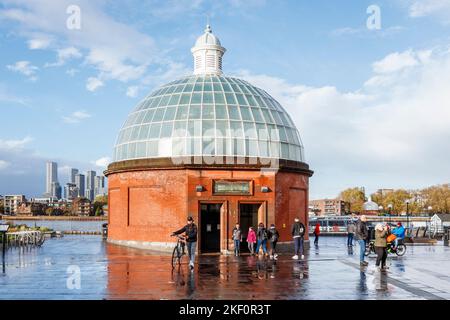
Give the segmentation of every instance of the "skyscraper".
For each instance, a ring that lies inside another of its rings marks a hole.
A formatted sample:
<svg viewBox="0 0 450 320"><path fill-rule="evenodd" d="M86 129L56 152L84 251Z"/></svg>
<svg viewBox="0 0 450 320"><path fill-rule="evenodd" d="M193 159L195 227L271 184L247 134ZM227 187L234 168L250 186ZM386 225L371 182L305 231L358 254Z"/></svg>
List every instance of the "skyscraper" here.
<svg viewBox="0 0 450 320"><path fill-rule="evenodd" d="M75 199L78 195L78 188L75 183L68 183L65 185L64 192L64 196L66 200L71 200ZM74 179L75 181L75 176Z"/></svg>
<svg viewBox="0 0 450 320"><path fill-rule="evenodd" d="M62 189L59 183L60 182L52 182L51 198L52 197L58 199L58 200L62 198Z"/></svg>
<svg viewBox="0 0 450 320"><path fill-rule="evenodd" d="M46 192L47 196L51 197L55 196L52 192L52 183L54 182L58 182L57 171L57 163L55 162L47 162L46 167Z"/></svg>
<svg viewBox="0 0 450 320"><path fill-rule="evenodd" d="M71 168L70 177L71 177L70 182L71 184L75 184L75 175L79 173L79 170L74 168Z"/></svg>
<svg viewBox="0 0 450 320"><path fill-rule="evenodd" d="M87 171L86 180L86 189L85 194L86 198L87 198L92 201L94 200L94 193L95 185L94 187L95 182L96 172L94 171Z"/></svg>
<svg viewBox="0 0 450 320"><path fill-rule="evenodd" d="M80 197L85 197L85 175L81 174L76 174L75 177L75 183L78 189L78 192L77 196Z"/></svg>
<svg viewBox="0 0 450 320"><path fill-rule="evenodd" d="M98 196L99 195L104 195L105 193L105 177L103 176L96 176L95 179L94 193L94 197Z"/></svg>

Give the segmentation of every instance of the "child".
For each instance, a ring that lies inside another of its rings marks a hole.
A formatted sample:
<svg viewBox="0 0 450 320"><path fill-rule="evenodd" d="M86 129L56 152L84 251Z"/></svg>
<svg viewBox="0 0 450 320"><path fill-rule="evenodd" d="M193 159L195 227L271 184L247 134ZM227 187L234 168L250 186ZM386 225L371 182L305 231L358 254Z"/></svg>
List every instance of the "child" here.
<svg viewBox="0 0 450 320"><path fill-rule="evenodd" d="M276 253L276 245L279 238L279 234L274 224L271 224L271 225L268 232L268 237L270 244L271 249L270 250L270 259L275 259L276 261L278 256Z"/></svg>
<svg viewBox="0 0 450 320"><path fill-rule="evenodd" d="M249 250L251 255L255 255L254 254L256 239L256 234L253 228L254 227L249 227L247 238L248 246Z"/></svg>

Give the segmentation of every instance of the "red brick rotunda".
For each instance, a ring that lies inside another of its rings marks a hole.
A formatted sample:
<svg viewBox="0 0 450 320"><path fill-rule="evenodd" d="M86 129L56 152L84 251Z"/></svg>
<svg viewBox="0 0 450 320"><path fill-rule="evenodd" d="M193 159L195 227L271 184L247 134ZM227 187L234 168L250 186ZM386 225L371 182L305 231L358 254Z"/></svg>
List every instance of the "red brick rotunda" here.
<svg viewBox="0 0 450 320"><path fill-rule="evenodd" d="M214 252L228 253L233 251L232 232L235 222L240 222L245 239L249 225L255 227L262 221L266 226L275 223L280 233L280 246L291 244L290 228L295 217L299 217L304 224L308 225L308 200L309 178L313 173L304 161L304 151L300 136L291 118L280 104L266 92L238 78L224 76L222 72L222 58L226 50L208 25L203 35L199 37L191 51L194 57L194 74L171 82L154 91L142 100L130 114L119 133L114 150L113 162L107 168L109 195L109 220L108 241L117 244L163 251L172 251L175 239L170 237L171 232L185 225L187 216L193 216L199 229L198 247L199 253Z"/></svg>

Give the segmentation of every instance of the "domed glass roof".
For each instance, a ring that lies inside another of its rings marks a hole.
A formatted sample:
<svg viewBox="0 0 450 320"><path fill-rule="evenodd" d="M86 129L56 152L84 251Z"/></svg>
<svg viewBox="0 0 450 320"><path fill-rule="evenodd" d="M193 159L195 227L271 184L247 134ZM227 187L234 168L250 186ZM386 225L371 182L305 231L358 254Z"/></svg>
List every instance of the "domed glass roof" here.
<svg viewBox="0 0 450 320"><path fill-rule="evenodd" d="M366 211L378 211L379 209L379 208L378 204L372 201L371 197L369 197L368 201L363 204L363 210Z"/></svg>
<svg viewBox="0 0 450 320"><path fill-rule="evenodd" d="M119 133L114 150L114 162L133 159L184 156L228 156L274 158L304 162L303 146L298 132L292 120L280 104L266 92L240 79L218 75L205 74L185 77L169 83L154 91L140 102L129 116Z"/></svg>

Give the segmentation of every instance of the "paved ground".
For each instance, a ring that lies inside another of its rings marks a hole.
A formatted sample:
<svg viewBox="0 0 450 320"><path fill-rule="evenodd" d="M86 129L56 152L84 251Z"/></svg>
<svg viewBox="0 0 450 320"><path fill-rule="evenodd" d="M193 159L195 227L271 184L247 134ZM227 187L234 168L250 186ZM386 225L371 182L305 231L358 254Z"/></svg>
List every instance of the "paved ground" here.
<svg viewBox="0 0 450 320"><path fill-rule="evenodd" d="M162 256L144 251L106 244L97 236L67 236L61 239L49 239L42 248L27 250L11 249L7 253L3 271L0 275L0 299L189 299L396 299L450 299L450 248L441 245L429 246L409 246L405 257L388 257L389 272L381 275L374 267L374 258L369 258L370 267L360 269L357 254L359 248L355 246L355 255L348 251L343 237L322 237L318 248L313 248L306 256L305 261L292 261L289 256L281 256L277 262L246 256L237 258L233 256L202 256L194 272L190 272L185 264L179 271L172 272L169 256ZM76 276L80 275L78 283Z"/></svg>

